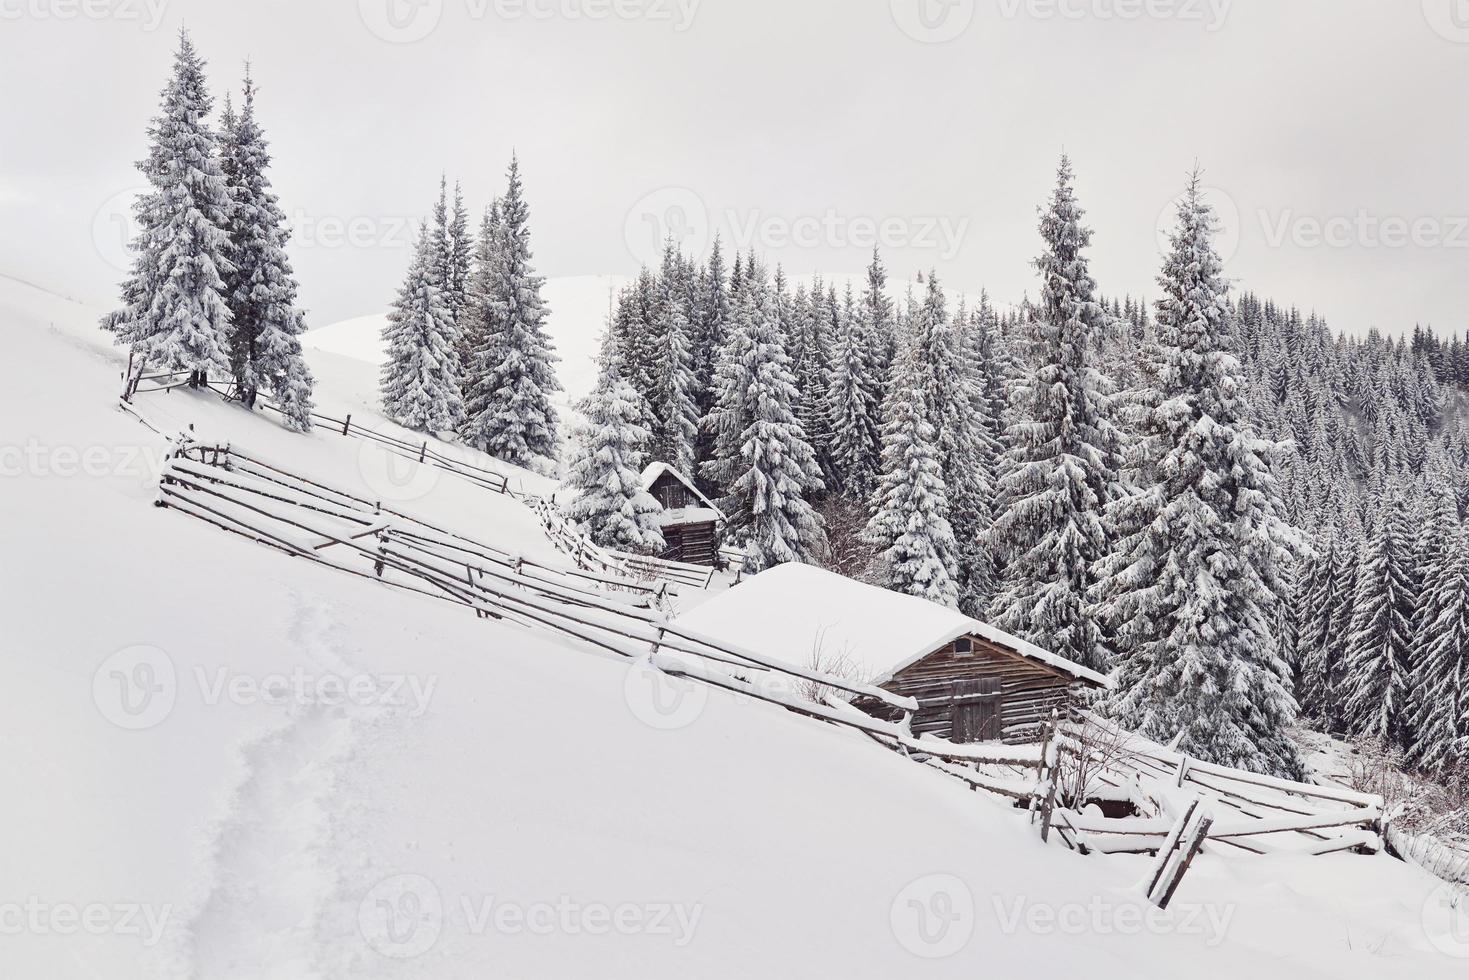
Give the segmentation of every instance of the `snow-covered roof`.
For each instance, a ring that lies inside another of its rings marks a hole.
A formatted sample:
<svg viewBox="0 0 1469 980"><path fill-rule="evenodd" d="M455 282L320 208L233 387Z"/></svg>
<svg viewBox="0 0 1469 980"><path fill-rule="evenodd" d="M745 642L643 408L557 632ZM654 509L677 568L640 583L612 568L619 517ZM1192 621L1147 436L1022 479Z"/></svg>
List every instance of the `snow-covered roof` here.
<svg viewBox="0 0 1469 980"><path fill-rule="evenodd" d="M825 570L802 564L786 564L767 570L679 615L678 624L714 638L800 666L811 666L814 651L819 650L824 661L846 658L873 684L883 684L899 672L961 636L973 635L1072 677L1104 687L1110 683L1101 675L954 610L919 598L868 585Z"/></svg>
<svg viewBox="0 0 1469 980"><path fill-rule="evenodd" d="M716 523L723 520L722 514L717 510L705 507L694 507L691 508L665 509L659 516L660 526L666 527L693 524Z"/></svg>
<svg viewBox="0 0 1469 980"><path fill-rule="evenodd" d="M688 517L685 522L694 522L708 519L723 520L724 516L713 502L700 491L693 481L669 464L662 462L653 462L645 468L640 479L644 490L651 490L653 486L662 475L668 474L680 482L702 503L704 508L714 513L714 518Z"/></svg>

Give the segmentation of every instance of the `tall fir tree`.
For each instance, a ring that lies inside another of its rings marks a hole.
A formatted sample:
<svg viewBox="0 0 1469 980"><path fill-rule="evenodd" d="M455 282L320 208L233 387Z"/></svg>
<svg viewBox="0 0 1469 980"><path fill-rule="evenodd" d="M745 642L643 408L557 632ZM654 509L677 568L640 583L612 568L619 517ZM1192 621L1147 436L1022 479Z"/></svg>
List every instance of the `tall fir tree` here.
<svg viewBox="0 0 1469 980"><path fill-rule="evenodd" d="M956 541L956 575L962 611L977 616L986 613L993 585L990 579L987 551L980 539L992 524L989 502L994 490L987 467L985 439L976 414L977 379L966 341L967 312L962 309L952 318L936 272L929 272L924 298L914 313L910 327L921 358L927 418L933 426L947 497L946 515Z"/></svg>
<svg viewBox="0 0 1469 980"><path fill-rule="evenodd" d="M690 270L670 240L666 245L658 283L654 330L656 357L653 395L655 451L659 459L672 465L682 474L691 474L695 468L699 422L698 382L692 336Z"/></svg>
<svg viewBox="0 0 1469 980"><path fill-rule="evenodd" d="M642 474L652 436L644 418L644 401L623 376L622 358L610 333L603 345L602 366L595 390L579 405L584 421L578 426L564 486L575 494L568 510L571 517L581 524L594 541L602 546L632 553L656 554L665 547L660 525L661 505L642 487Z"/></svg>
<svg viewBox="0 0 1469 980"><path fill-rule="evenodd" d="M1410 759L1419 767L1434 774L1452 770L1469 760L1469 538L1451 500L1440 496L1440 506L1430 519L1429 554L1419 555L1425 575L1414 624L1414 642L1419 657L1411 667Z"/></svg>
<svg viewBox="0 0 1469 980"><path fill-rule="evenodd" d="M186 31L181 30L172 75L162 94L162 108L149 127L150 151L139 167L151 189L134 204L139 230L130 247L136 253L131 274L122 286L123 307L101 321L151 371L188 372L190 385L206 385L209 375L228 375L231 322L224 277L232 273L229 251L230 196L220 164L218 140L206 121L212 107L204 73L204 64Z"/></svg>
<svg viewBox="0 0 1469 980"><path fill-rule="evenodd" d="M865 284L861 299L861 310L872 349L875 371L879 389L885 398L898 349L898 342L893 303L888 294L888 277L878 249L874 247L872 260L868 267Z"/></svg>
<svg viewBox="0 0 1469 980"><path fill-rule="evenodd" d="M1408 718L1414 617L1417 598L1411 565L1411 536L1402 492L1395 487L1390 488L1361 557L1357 575L1346 667L1346 708L1351 734L1406 748L1409 744Z"/></svg>
<svg viewBox="0 0 1469 980"><path fill-rule="evenodd" d="M751 258L741 285L733 327L716 379L719 389L713 420L718 453L709 468L712 479L726 488L723 508L746 552L746 567L754 573L787 562L815 563L826 550L826 537L819 518L808 501L808 495L822 488L818 464L794 410L797 398L796 384L782 341L774 296L758 264Z"/></svg>
<svg viewBox="0 0 1469 980"><path fill-rule="evenodd" d="M472 445L511 464L550 470L558 457L558 416L550 397L561 390L554 366L558 360L544 325L549 312L540 294L544 280L533 272L528 210L516 158L509 166L507 192L501 199L497 255L474 315L480 318L481 344L474 352L464 434Z"/></svg>
<svg viewBox="0 0 1469 980"><path fill-rule="evenodd" d="M313 378L305 362L299 338L304 331L304 314L297 306L297 284L285 248L291 232L266 173L270 160L267 143L255 116L255 87L247 64L240 116L228 113L223 128L222 168L230 191L229 226L231 270L226 277L228 303L231 315L230 359L239 399L253 409L262 388L272 393L286 426L300 432L311 428Z"/></svg>
<svg viewBox="0 0 1469 980"><path fill-rule="evenodd" d="M929 405L925 390L929 374L922 362L922 348L918 337L911 337L901 345L884 411L882 473L874 514L864 533L865 539L882 553L884 584L892 589L952 607L958 605L957 548L948 518L949 502L935 428L928 419Z"/></svg>
<svg viewBox="0 0 1469 980"><path fill-rule="evenodd" d="M458 350L464 351L463 335L466 326L469 291L476 243L469 226L469 216L464 201L461 185L456 181L452 208L445 231L443 270L444 282L442 286L449 311L457 332L461 335Z"/></svg>
<svg viewBox="0 0 1469 980"><path fill-rule="evenodd" d="M1115 628L1117 693L1110 707L1125 723L1145 736L1166 741L1180 736L1179 750L1196 758L1263 773L1299 778L1303 768L1287 730L1297 715L1289 669L1280 652L1277 630L1279 608L1290 592L1289 570L1293 540L1269 463L1277 447L1255 433L1238 360L1232 354L1228 283L1212 243L1213 218L1195 171L1183 202L1159 283L1164 293L1156 315L1162 367L1158 406L1145 425L1146 451L1154 455L1140 469L1152 482L1116 499L1109 514L1123 513L1115 553L1098 567L1105 573L1097 589L1102 620Z"/></svg>
<svg viewBox="0 0 1469 980"><path fill-rule="evenodd" d="M388 358L381 372L381 395L385 412L392 419L409 428L432 433L450 432L463 417L463 405L452 325L432 268L435 258L433 232L427 226L421 227L411 264L382 334Z"/></svg>
<svg viewBox="0 0 1469 980"><path fill-rule="evenodd" d="M1097 302L1085 252L1092 237L1074 193L1071 162L1063 156L1055 190L1039 224L1046 250L1036 262L1042 281L1042 302L1034 321L1033 366L1012 391L1013 420L1007 430L1008 447L1001 461L998 514L988 540L996 561L1006 568L1005 582L991 605L996 624L1084 666L1106 669L1106 656L1090 606L1095 564L1109 549L1102 518L1104 509L1115 494L1117 434L1105 414L1109 386L1090 358L1092 338L1105 324L1107 314Z"/></svg>
<svg viewBox="0 0 1469 980"><path fill-rule="evenodd" d="M849 499L870 506L882 465L882 391L878 361L878 342L872 329L869 308L853 306L837 337L828 396L833 466L839 476L841 493Z"/></svg>

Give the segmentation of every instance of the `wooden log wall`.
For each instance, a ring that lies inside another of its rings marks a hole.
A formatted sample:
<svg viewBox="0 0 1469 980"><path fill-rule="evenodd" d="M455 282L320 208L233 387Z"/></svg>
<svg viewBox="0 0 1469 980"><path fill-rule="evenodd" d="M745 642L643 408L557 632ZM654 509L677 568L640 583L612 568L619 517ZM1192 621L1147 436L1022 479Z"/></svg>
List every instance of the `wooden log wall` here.
<svg viewBox="0 0 1469 980"><path fill-rule="evenodd" d="M1080 684L1061 673L1012 653L978 637L971 637L973 654L958 654L952 643L907 668L882 686L894 693L917 700L920 706L911 723L915 736L930 734L947 740L952 734L954 682L968 680L993 679L1000 682L1002 739L1014 745L1040 740L1043 726L1053 710L1066 717L1075 703ZM879 711L875 706L862 706L867 710Z"/></svg>

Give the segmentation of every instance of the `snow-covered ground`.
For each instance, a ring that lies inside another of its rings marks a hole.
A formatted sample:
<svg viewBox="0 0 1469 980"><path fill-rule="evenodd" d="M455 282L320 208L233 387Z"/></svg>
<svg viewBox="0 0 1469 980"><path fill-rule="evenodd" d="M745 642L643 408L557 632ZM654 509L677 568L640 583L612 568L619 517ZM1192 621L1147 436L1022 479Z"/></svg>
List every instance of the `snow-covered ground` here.
<svg viewBox="0 0 1469 980"><path fill-rule="evenodd" d="M1147 913L1135 889L1147 858L1082 856L1040 842L1021 814L847 732L718 692L669 685L609 657L279 554L175 512L152 507L163 441L115 407L122 358L96 330L93 311L0 277L0 325L8 344L0 369L0 789L0 977L639 977L951 977L1034 973L1101 978L1463 977L1469 948L1465 919L1455 943L1431 878L1387 857L1200 857L1169 914ZM375 459L362 442L323 431L300 437L216 399L179 392L139 396L150 418L243 448L549 563L560 560L523 507L507 499ZM374 426L372 363L312 349L322 409Z"/></svg>

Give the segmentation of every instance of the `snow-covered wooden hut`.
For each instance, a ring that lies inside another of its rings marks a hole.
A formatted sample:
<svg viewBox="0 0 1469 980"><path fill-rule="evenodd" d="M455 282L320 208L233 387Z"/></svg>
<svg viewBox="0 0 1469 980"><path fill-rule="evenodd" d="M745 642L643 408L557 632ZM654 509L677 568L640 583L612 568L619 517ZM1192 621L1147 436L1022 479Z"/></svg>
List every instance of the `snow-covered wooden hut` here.
<svg viewBox="0 0 1469 980"><path fill-rule="evenodd" d="M670 560L711 567L717 566L718 556L718 528L723 516L716 506L699 490L692 480L666 463L656 462L648 466L642 474L642 486L662 505L661 528L666 544L665 550L659 557Z"/></svg>
<svg viewBox="0 0 1469 980"><path fill-rule="evenodd" d="M815 667L916 699L921 707L911 722L914 735L930 734L960 742L1002 741L1016 743L1036 740L1053 709L1064 715L1086 691L1108 687L1107 678L953 610L918 598L871 586L808 565L788 564L765 571L700 604L678 618L678 624L716 639L801 667ZM899 720L885 705L860 701L856 704L875 716Z"/></svg>

